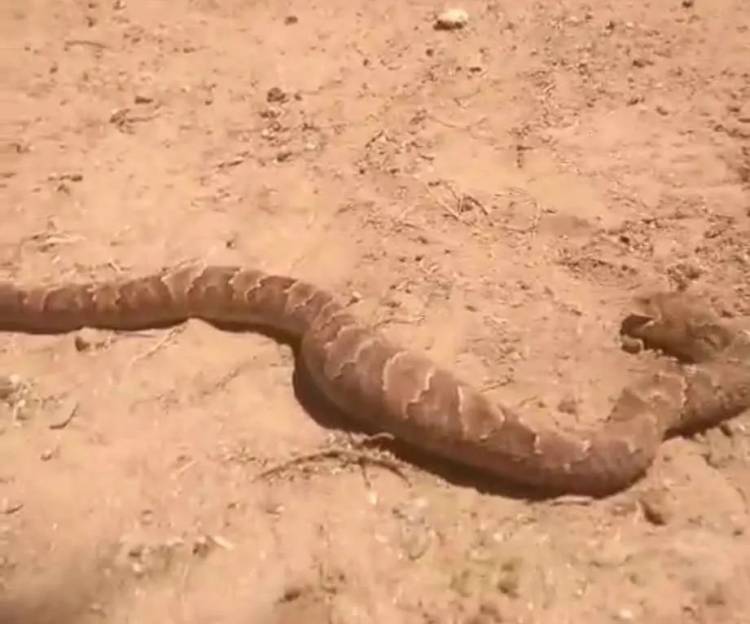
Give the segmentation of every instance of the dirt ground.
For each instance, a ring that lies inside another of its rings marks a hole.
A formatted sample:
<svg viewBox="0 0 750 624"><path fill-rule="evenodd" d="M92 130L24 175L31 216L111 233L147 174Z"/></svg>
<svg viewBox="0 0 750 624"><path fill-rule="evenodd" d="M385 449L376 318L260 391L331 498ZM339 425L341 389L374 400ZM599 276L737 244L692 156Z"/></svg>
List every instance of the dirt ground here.
<svg viewBox="0 0 750 624"><path fill-rule="evenodd" d="M433 29L441 4L423 1L61 1L4 0L0 17L7 82L0 176L0 279L45 283L146 273L186 259L245 265L305 278L335 291L361 315L400 342L429 353L500 400L562 425L602 420L620 389L659 361L652 355L629 356L618 347L617 326L633 295L643 289L687 287L703 294L732 322L750 323L750 14L745 0L462 2L470 22L457 32ZM750 623L750 417L695 437L669 440L646 477L629 490L603 500L565 498L534 502L488 490L475 482L381 450L399 466L351 461L351 452L283 466L296 456L351 448L358 436L305 412L292 387L292 350L261 335L230 333L194 321L175 329L126 333L91 331L55 336L0 334L0 622L113 623L416 623Z"/></svg>

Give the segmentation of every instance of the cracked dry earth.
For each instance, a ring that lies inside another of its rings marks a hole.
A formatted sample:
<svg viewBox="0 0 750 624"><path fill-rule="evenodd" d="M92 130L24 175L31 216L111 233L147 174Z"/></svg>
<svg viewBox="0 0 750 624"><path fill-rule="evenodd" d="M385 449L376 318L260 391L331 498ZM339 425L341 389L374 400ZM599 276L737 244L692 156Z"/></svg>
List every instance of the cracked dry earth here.
<svg viewBox="0 0 750 624"><path fill-rule="evenodd" d="M750 327L750 18L743 0L639 2L463 2L470 22L457 32L432 28L441 5L431 2L191 2L7 0L1 8L4 75L8 77L0 167L0 278L42 283L144 273L188 259L242 265L294 275L338 292L360 316L541 422L590 424L605 414L623 386L660 363L655 354L628 355L617 344L617 327L633 295L646 288L688 288L733 322ZM747 623L750 610L750 419L747 414L704 434L666 441L651 471L630 489L604 499L529 500L494 490L478 479L370 443L339 420L305 410L295 391L292 350L263 335L226 333L192 320L179 328L128 333L89 330L60 336L0 334L0 623L353 623Z"/></svg>

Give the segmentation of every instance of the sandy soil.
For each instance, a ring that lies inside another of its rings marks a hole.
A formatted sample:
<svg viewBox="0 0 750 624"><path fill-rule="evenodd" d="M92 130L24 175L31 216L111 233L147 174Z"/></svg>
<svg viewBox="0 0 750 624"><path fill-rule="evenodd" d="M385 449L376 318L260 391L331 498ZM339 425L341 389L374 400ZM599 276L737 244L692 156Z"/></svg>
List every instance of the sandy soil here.
<svg viewBox="0 0 750 624"><path fill-rule="evenodd" d="M707 295L727 318L750 321L750 17L745 0L638 2L463 2L471 22L458 33L432 29L438 3L420 1L61 1L4 0L0 21L9 91L3 98L1 278L43 283L138 274L190 259L250 265L305 278L340 293L363 317L485 388L490 395L560 424L600 420L621 388L657 361L622 353L615 332L624 309L640 288L686 286ZM178 329L130 334L90 331L60 336L0 335L0 590L2 622L288 623L747 623L750 611L750 420L747 416L702 436L668 441L647 477L627 491L604 500L565 499L530 503L400 458L404 478L386 466L322 458L261 476L292 457L351 445L350 433L308 415L292 391L292 351L263 336L230 334L193 321Z"/></svg>

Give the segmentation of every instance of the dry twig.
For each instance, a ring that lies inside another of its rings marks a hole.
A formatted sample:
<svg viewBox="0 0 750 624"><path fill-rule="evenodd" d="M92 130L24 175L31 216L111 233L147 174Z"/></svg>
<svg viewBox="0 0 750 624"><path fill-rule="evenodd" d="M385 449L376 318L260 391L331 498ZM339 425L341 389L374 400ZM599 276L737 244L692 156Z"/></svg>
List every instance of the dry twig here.
<svg viewBox="0 0 750 624"><path fill-rule="evenodd" d="M356 448L343 446L333 446L293 457L265 469L255 476L253 482L279 474L300 465L326 459L337 459L346 464L357 464L361 466L368 464L374 465L389 470L401 478L410 486L410 481L404 472L401 463L395 459L383 456L374 449L367 449L361 450ZM366 437L353 443L358 446L370 445L385 440L392 440L393 436L387 432Z"/></svg>

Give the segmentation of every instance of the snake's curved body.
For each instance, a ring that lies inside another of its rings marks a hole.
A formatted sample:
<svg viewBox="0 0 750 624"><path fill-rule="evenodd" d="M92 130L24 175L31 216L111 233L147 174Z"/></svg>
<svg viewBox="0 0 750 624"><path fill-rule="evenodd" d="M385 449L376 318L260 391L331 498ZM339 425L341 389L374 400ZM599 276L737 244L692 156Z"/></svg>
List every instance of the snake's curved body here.
<svg viewBox="0 0 750 624"><path fill-rule="evenodd" d="M660 294L642 302L646 311L623 324L623 333L693 362L654 373L624 389L604 423L594 430L570 432L534 426L506 407L495 405L470 385L421 354L397 346L349 313L330 293L302 280L235 267L190 266L123 281L27 288L8 282L0 283L0 330L62 333L85 327L125 330L178 323L194 317L221 324L229 323L274 328L299 339L301 357L312 380L323 394L348 415L430 453L477 468L508 482L559 492L602 495L627 487L646 471L666 435L720 423L750 407L750 341L746 333L727 329L709 314L684 305L680 295Z"/></svg>

